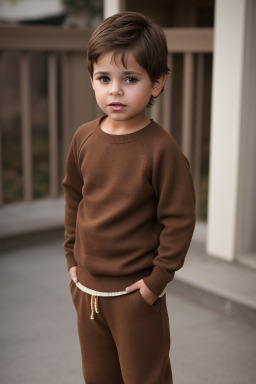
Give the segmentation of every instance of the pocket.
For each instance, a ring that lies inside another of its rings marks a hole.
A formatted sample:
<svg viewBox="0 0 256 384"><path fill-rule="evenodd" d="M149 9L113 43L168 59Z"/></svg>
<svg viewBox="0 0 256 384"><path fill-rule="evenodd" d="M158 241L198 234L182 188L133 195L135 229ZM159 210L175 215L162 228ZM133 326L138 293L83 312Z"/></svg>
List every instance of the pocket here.
<svg viewBox="0 0 256 384"><path fill-rule="evenodd" d="M69 286L69 287L71 291L74 285L74 283L72 279L70 279Z"/></svg>
<svg viewBox="0 0 256 384"><path fill-rule="evenodd" d="M144 298L140 292L140 290L137 290L136 293L136 295L140 304L143 304L143 306L145 309L149 309L151 311L158 311L160 310L161 302L161 298L158 297L156 301L152 305L147 302Z"/></svg>
<svg viewBox="0 0 256 384"><path fill-rule="evenodd" d="M76 288L76 286L72 279L70 279L70 281L69 286L72 298L73 298L73 292L75 286Z"/></svg>
<svg viewBox="0 0 256 384"><path fill-rule="evenodd" d="M77 303L79 291L79 289L76 285L72 279L71 279L69 284L71 296L73 303L75 307L76 309L77 307Z"/></svg>

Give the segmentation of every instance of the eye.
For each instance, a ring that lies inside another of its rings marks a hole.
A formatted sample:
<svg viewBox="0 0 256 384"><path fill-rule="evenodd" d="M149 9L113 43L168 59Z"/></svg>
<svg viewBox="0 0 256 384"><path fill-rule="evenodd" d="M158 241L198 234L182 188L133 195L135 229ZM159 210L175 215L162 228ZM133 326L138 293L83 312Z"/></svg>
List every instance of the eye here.
<svg viewBox="0 0 256 384"><path fill-rule="evenodd" d="M132 77L128 77L124 79L125 83L131 84L135 84L138 80L136 78Z"/></svg>
<svg viewBox="0 0 256 384"><path fill-rule="evenodd" d="M105 83L109 82L109 77L105 76L101 76L96 79L103 83Z"/></svg>

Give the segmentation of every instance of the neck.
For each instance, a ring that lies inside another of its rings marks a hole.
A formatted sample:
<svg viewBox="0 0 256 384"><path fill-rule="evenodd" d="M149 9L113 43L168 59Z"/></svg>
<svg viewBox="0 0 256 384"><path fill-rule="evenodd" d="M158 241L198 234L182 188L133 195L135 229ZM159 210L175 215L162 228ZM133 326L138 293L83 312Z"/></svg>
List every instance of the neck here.
<svg viewBox="0 0 256 384"><path fill-rule="evenodd" d="M108 116L103 120L101 124L101 128L106 132L112 134L124 134L131 133L143 128L144 127L151 122L150 121L145 115L143 116L137 117L130 120L122 121L117 121L112 119Z"/></svg>

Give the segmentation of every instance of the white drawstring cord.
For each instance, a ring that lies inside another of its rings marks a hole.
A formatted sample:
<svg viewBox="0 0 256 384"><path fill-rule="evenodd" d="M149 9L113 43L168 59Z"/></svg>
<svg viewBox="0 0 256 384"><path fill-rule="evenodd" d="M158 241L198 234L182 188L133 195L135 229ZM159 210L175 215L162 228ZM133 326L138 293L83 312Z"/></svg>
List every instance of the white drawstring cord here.
<svg viewBox="0 0 256 384"><path fill-rule="evenodd" d="M76 285L76 286L84 292L85 292L91 295L91 317L90 317L93 321L94 317L94 312L96 313L100 313L98 306L98 297L101 296L107 297L112 296L117 296L126 294L129 293L125 291L113 292L102 292L93 290L86 287L81 284L82 283L77 282Z"/></svg>
<svg viewBox="0 0 256 384"><path fill-rule="evenodd" d="M77 282L76 285L79 289L91 295L91 319L94 319L94 312L99 313L100 313L98 307L98 298L99 296L106 297L110 297L124 295L129 293L125 291L111 292L106 292L96 291L86 287L81 284L82 283ZM165 288L164 291L159 295L160 299L166 292Z"/></svg>
<svg viewBox="0 0 256 384"><path fill-rule="evenodd" d="M94 317L94 310L96 313L100 313L98 307L98 296L91 295L91 317L90 317L93 321Z"/></svg>

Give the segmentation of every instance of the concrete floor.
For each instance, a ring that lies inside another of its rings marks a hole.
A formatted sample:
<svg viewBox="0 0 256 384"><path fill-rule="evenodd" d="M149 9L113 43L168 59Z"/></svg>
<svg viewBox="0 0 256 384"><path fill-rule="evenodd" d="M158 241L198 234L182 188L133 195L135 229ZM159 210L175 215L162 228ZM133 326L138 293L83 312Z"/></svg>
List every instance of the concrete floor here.
<svg viewBox="0 0 256 384"><path fill-rule="evenodd" d="M83 383L79 345L76 327L76 316L69 290L69 278L66 268L66 263L61 240L43 245L38 245L2 253L0 260L0 292L1 304L0 321L1 325L0 344L0 384L56 384ZM167 294L172 343L171 350L171 358L175 384L254 384L256 380L256 328L195 304L173 294L170 283Z"/></svg>

